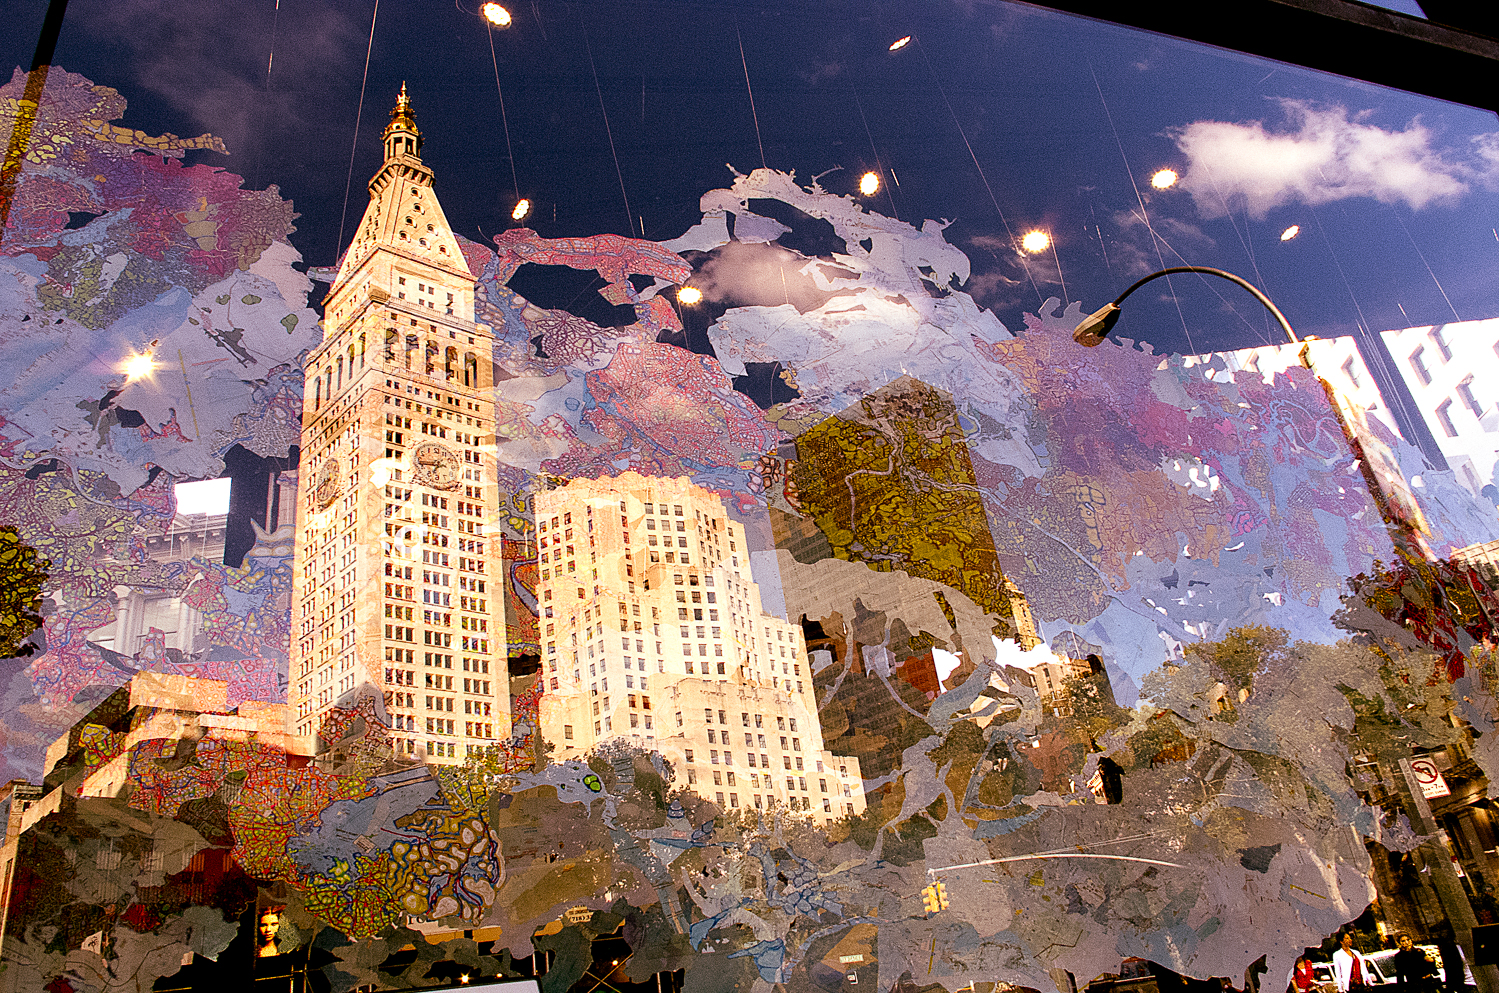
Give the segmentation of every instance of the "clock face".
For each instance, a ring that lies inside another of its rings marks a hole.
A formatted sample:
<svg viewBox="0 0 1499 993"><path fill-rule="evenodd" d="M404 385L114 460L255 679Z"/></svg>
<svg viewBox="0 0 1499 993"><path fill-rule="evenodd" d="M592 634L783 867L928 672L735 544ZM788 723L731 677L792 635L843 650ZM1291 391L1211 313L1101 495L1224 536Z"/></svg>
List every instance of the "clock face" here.
<svg viewBox="0 0 1499 993"><path fill-rule="evenodd" d="M314 482L314 491L315 499L319 509L326 509L337 499L340 489L341 467L337 459L330 458L325 461Z"/></svg>
<svg viewBox="0 0 1499 993"><path fill-rule="evenodd" d="M440 489L454 489L460 484L461 462L456 453L436 442L422 442L414 448L412 453L414 477L418 483Z"/></svg>

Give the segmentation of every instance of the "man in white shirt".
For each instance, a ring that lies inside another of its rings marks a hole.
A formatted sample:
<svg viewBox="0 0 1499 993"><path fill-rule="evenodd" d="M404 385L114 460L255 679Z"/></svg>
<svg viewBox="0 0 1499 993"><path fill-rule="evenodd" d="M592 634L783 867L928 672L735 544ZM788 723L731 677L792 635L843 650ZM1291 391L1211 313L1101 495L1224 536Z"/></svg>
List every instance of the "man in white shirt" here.
<svg viewBox="0 0 1499 993"><path fill-rule="evenodd" d="M1332 962L1334 981L1338 993L1356 993L1369 985L1369 969L1360 952L1353 948L1351 933L1345 932L1342 937L1340 948L1332 955Z"/></svg>

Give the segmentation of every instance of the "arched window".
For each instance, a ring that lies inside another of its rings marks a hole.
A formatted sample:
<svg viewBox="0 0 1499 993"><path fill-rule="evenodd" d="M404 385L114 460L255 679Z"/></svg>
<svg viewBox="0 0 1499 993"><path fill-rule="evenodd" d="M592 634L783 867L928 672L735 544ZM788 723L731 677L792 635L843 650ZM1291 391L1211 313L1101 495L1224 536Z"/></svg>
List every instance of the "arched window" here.
<svg viewBox="0 0 1499 993"><path fill-rule="evenodd" d="M477 358L474 353L469 352L464 355L463 370L463 382L466 387L475 388L479 387L478 376L478 365Z"/></svg>
<svg viewBox="0 0 1499 993"><path fill-rule="evenodd" d="M366 333L361 333L358 340L358 353L359 367L363 368L365 363L366 343Z"/></svg>
<svg viewBox="0 0 1499 993"><path fill-rule="evenodd" d="M458 353L455 347L450 346L446 349L445 356L445 379L450 382L454 380L458 374Z"/></svg>
<svg viewBox="0 0 1499 993"><path fill-rule="evenodd" d="M319 376L315 378L315 395L314 410L320 409L322 398L322 378Z"/></svg>
<svg viewBox="0 0 1499 993"><path fill-rule="evenodd" d="M344 361L343 356L339 356L336 363L337 375L337 380L336 380L338 388L341 389L344 369Z"/></svg>
<svg viewBox="0 0 1499 993"><path fill-rule="evenodd" d="M385 334L385 348L384 361L392 364L395 360L395 354L398 338L398 334L394 328L387 328Z"/></svg>

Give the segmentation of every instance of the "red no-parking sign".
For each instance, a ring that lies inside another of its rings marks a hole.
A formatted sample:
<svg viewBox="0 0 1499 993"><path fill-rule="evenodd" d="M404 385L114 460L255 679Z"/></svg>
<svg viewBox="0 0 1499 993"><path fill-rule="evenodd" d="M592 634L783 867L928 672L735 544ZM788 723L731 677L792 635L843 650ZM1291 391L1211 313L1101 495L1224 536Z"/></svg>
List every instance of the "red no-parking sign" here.
<svg viewBox="0 0 1499 993"><path fill-rule="evenodd" d="M1420 788L1423 798L1434 799L1450 796L1451 792L1434 761L1429 758L1421 757L1410 760L1411 770Z"/></svg>

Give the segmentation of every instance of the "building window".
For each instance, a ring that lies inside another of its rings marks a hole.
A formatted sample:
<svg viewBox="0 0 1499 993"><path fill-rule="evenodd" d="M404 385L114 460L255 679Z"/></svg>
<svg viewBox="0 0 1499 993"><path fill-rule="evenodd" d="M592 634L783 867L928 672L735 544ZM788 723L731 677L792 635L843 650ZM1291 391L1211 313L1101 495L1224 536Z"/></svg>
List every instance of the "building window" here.
<svg viewBox="0 0 1499 993"><path fill-rule="evenodd" d="M1438 349L1444 361L1450 361L1452 357L1452 353L1448 345L1445 340L1442 328L1438 327L1429 332L1428 336L1433 343Z"/></svg>
<svg viewBox="0 0 1499 993"><path fill-rule="evenodd" d="M1422 384L1429 385L1432 381L1431 375L1425 364L1424 355L1424 347L1418 347L1409 357L1409 364Z"/></svg>
<svg viewBox="0 0 1499 993"><path fill-rule="evenodd" d="M1436 416L1445 433L1449 438L1457 436L1458 432L1450 417L1450 410L1452 406L1452 399L1446 399L1436 409Z"/></svg>
<svg viewBox="0 0 1499 993"><path fill-rule="evenodd" d="M1473 377L1469 376L1455 387L1459 398L1470 411L1477 417L1483 417L1483 409L1472 392Z"/></svg>
<svg viewBox="0 0 1499 993"><path fill-rule="evenodd" d="M573 740L574 734L573 726L569 724L564 726L564 740Z"/></svg>

